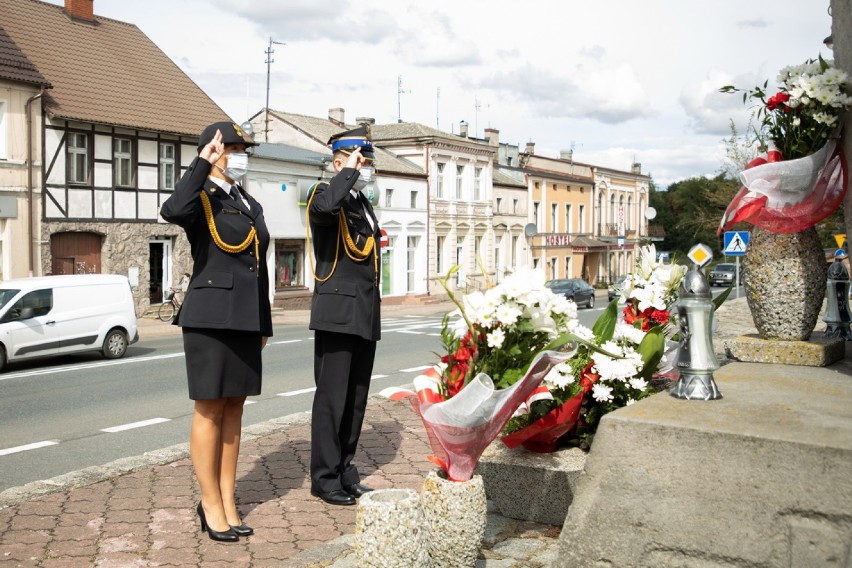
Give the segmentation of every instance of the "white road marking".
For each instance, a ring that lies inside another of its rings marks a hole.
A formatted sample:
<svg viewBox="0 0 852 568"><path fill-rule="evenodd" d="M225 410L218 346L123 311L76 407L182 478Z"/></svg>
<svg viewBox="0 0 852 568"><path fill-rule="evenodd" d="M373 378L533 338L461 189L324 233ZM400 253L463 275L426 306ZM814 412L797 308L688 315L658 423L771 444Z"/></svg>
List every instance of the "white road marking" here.
<svg viewBox="0 0 852 568"><path fill-rule="evenodd" d="M0 376L0 380L6 380L16 378L43 375L60 372L103 367L107 366L120 365L158 360L184 356L183 352L145 357L138 357L107 361L103 361L87 364L71 365L60 367L54 367L22 372L4 374Z"/></svg>
<svg viewBox="0 0 852 568"><path fill-rule="evenodd" d="M49 446L56 445L60 442L52 441L42 441L29 444L8 448L0 450L0 456L7 455L19 452L37 449Z"/></svg>
<svg viewBox="0 0 852 568"><path fill-rule="evenodd" d="M248 405L255 404L258 402L255 400L246 400L244 403L244 405Z"/></svg>
<svg viewBox="0 0 852 568"><path fill-rule="evenodd" d="M441 337L441 334L439 333L430 333L426 335L430 335L429 336Z"/></svg>
<svg viewBox="0 0 852 568"><path fill-rule="evenodd" d="M425 334L425 332L419 331L409 330L405 329L407 330L394 330L399 333L410 334L420 335Z"/></svg>
<svg viewBox="0 0 852 568"><path fill-rule="evenodd" d="M419 366L410 368L402 369L401 368L399 372L413 372L425 370L430 368L434 365L422 365L424 366Z"/></svg>
<svg viewBox="0 0 852 568"><path fill-rule="evenodd" d="M295 339L291 340L283 340L279 341L269 342L270 345L277 345L284 344L297 343L303 341L300 339Z"/></svg>
<svg viewBox="0 0 852 568"><path fill-rule="evenodd" d="M147 420L141 421L122 425L108 428L101 429L102 432L113 433L144 427L170 421L170 419L164 418L154 418Z"/></svg>
<svg viewBox="0 0 852 568"><path fill-rule="evenodd" d="M307 388L293 391L290 391L278 394L275 396L284 397L288 397L295 396L312 392L316 391L316 387Z"/></svg>
<svg viewBox="0 0 852 568"><path fill-rule="evenodd" d="M375 374L370 377L371 380L375 380L383 378L385 378L389 375L379 374Z"/></svg>

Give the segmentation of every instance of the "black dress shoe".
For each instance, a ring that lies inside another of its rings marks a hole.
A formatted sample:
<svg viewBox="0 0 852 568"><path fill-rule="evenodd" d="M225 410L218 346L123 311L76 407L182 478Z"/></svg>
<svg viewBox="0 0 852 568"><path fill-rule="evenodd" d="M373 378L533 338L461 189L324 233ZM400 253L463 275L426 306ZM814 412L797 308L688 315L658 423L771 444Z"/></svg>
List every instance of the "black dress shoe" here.
<svg viewBox="0 0 852 568"><path fill-rule="evenodd" d="M240 523L242 524L235 526L231 525L230 528L234 533L241 537L249 536L254 534L253 528L249 526L244 523Z"/></svg>
<svg viewBox="0 0 852 568"><path fill-rule="evenodd" d="M230 528L226 531L220 532L213 529L207 524L205 514L201 503L199 502L196 510L200 520L202 531L206 531L210 539L219 542L236 542L239 540L239 536Z"/></svg>
<svg viewBox="0 0 852 568"><path fill-rule="evenodd" d="M318 497L329 504L336 505L356 505L356 499L349 493L341 489L325 492L321 492L312 488L311 491L311 495Z"/></svg>
<svg viewBox="0 0 852 568"><path fill-rule="evenodd" d="M365 485L358 483L354 483L354 484L342 486L344 491L357 499L364 495L365 493L373 491L373 489Z"/></svg>

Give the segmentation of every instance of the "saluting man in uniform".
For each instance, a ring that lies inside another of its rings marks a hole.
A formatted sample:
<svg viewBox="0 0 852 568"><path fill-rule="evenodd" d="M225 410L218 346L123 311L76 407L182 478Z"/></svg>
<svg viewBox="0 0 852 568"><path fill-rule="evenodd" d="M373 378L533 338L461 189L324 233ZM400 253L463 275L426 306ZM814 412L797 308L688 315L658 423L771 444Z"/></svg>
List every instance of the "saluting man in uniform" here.
<svg viewBox="0 0 852 568"><path fill-rule="evenodd" d="M315 284L309 328L315 331L314 375L317 389L313 400L311 433L311 494L333 505L354 505L359 497L372 489L362 484L357 468L352 463L363 423L377 342L380 338L380 227L371 204L360 191L372 180L374 155L368 127L363 126L334 136L329 141L333 154L333 166L336 174L330 181L317 184L309 198L308 212L315 262L314 270Z"/></svg>
<svg viewBox="0 0 852 568"><path fill-rule="evenodd" d="M190 397L195 403L190 435L190 456L201 490L201 502L195 507L202 527L214 541L233 542L254 532L243 522L235 505L235 487L243 407L246 397L261 394L262 349L273 332L267 270L265 260L270 238L260 204L239 185L248 168L247 148L256 144L231 122L216 122L203 130L198 147L199 154L177 184L173 193L162 205L161 214L164 219L183 228L189 241L194 265L185 300L173 322L182 328Z"/></svg>

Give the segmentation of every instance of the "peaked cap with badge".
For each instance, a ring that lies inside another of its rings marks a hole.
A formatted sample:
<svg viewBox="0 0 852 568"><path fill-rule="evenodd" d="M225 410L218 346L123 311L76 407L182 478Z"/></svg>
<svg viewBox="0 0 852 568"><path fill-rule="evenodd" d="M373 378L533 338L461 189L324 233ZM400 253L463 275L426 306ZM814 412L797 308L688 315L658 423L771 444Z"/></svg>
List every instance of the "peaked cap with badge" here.
<svg viewBox="0 0 852 568"><path fill-rule="evenodd" d="M328 144L333 152L340 151L349 154L357 148L361 148L361 155L370 160L375 160L372 143L370 129L368 125L363 125L354 129L338 133L334 135L329 139Z"/></svg>
<svg viewBox="0 0 852 568"><path fill-rule="evenodd" d="M199 139L198 152L213 139L217 130L222 133L222 145L237 144L242 144L247 147L255 146L259 145L250 136L246 134L240 126L235 123L223 121L214 123L206 127L202 132Z"/></svg>

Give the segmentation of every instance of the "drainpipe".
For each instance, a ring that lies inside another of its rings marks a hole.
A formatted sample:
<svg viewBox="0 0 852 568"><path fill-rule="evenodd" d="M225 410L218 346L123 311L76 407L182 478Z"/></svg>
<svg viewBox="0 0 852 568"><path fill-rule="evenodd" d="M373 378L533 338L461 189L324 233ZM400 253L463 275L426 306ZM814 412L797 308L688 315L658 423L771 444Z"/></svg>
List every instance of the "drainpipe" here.
<svg viewBox="0 0 852 568"><path fill-rule="evenodd" d="M34 247L35 245L33 215L33 156L32 145L33 143L31 106L34 101L41 98L44 95L45 89L42 85L40 92L28 98L25 104L26 123L27 165L27 210L28 218L27 222L29 246L28 264L28 276L32 278L35 261Z"/></svg>

